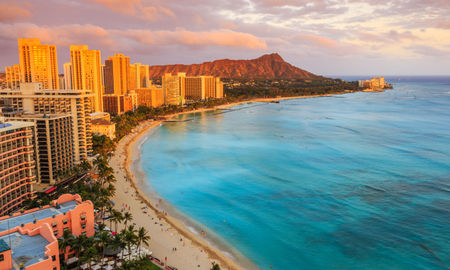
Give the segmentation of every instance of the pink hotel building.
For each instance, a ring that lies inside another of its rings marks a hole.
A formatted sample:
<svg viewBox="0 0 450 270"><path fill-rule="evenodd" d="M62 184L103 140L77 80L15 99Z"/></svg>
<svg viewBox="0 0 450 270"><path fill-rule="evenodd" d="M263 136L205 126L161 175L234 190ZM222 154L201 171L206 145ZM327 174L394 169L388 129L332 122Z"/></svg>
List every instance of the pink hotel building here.
<svg viewBox="0 0 450 270"><path fill-rule="evenodd" d="M78 236L83 234L89 237L93 236L95 232L94 207L91 201L83 201L79 195L64 194L47 206L13 214L9 216L0 217L0 269L51 270L60 270L60 254L57 239L62 236L65 230L70 230L74 236Z"/></svg>

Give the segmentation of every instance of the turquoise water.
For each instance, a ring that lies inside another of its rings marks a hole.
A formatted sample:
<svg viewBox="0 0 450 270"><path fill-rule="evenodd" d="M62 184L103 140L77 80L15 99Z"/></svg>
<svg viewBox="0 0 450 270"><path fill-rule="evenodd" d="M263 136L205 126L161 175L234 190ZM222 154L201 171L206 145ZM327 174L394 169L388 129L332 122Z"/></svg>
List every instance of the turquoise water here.
<svg viewBox="0 0 450 270"><path fill-rule="evenodd" d="M395 89L380 93L357 93L337 96L283 101L279 104L258 103L241 105L223 113L214 112L179 116L181 120L192 119L187 122L166 124L155 130L150 138L142 146L142 165L153 189L178 210L212 230L262 269L309 269L445 269L450 267L450 80L407 80L395 83Z"/></svg>

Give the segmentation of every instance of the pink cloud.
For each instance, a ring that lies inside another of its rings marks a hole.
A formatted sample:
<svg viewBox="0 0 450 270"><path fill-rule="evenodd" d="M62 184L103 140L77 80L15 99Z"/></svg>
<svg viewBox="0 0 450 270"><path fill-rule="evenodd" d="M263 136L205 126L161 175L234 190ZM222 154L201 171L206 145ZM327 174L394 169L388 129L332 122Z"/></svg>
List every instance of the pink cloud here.
<svg viewBox="0 0 450 270"><path fill-rule="evenodd" d="M295 35L293 39L296 40L303 41L312 45L315 46L322 48L336 48L340 45L334 40L326 37L309 34L298 34L300 35Z"/></svg>
<svg viewBox="0 0 450 270"><path fill-rule="evenodd" d="M53 44L59 46L66 46L74 44L98 44L98 46L109 48L116 48L115 40L113 40L108 31L98 26L90 25L65 25L49 27L39 26L27 23L19 23L17 24L0 24L0 39L7 40L17 40L17 38L40 38L42 43Z"/></svg>
<svg viewBox="0 0 450 270"><path fill-rule="evenodd" d="M148 5L142 0L86 0L84 1L93 2L99 4L106 7L111 10L119 13L136 17L141 19L153 21L169 16L170 17L175 17L175 15L170 9L157 5Z"/></svg>
<svg viewBox="0 0 450 270"><path fill-rule="evenodd" d="M0 22L10 22L27 19L31 16L31 12L22 5L13 4L13 1L10 1L6 2L0 3Z"/></svg>
<svg viewBox="0 0 450 270"><path fill-rule="evenodd" d="M210 45L234 47L242 47L252 49L267 49L267 45L265 41L251 34L227 30L219 30L204 32L195 32L182 29L177 29L174 31L160 31L138 30L129 30L122 34L140 43L158 45L167 45L180 44L196 46L206 46Z"/></svg>
<svg viewBox="0 0 450 270"><path fill-rule="evenodd" d="M177 29L174 31L164 31L136 30L106 29L98 26L90 25L65 25L49 27L39 26L34 24L22 23L17 24L0 24L0 40L15 40L18 38L40 38L43 43L54 44L58 46L66 46L74 44L94 44L99 49L122 50L134 44L155 45L174 45L197 46L214 46L239 47L253 49L267 49L266 41L250 34L228 30L221 30L205 32L195 32L182 29Z"/></svg>

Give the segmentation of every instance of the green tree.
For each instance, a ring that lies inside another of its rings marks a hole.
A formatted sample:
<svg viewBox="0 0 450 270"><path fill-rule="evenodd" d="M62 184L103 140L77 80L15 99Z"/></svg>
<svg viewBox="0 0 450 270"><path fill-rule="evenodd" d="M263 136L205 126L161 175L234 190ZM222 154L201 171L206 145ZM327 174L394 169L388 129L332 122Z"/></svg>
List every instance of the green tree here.
<svg viewBox="0 0 450 270"><path fill-rule="evenodd" d="M144 227L140 227L137 233L137 241L139 253L139 258L141 255L141 245L144 244L148 246L151 238L148 234L148 233Z"/></svg>

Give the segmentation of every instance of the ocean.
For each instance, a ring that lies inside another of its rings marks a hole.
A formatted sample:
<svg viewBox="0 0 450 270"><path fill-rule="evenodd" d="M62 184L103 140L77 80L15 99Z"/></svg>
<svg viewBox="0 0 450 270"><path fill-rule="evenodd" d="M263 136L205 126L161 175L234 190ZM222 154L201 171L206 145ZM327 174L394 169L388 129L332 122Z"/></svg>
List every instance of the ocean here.
<svg viewBox="0 0 450 270"><path fill-rule="evenodd" d="M382 92L368 93L364 92L326 97L286 100L279 103L255 103L239 105L228 110L181 115L177 118L186 122L166 123L151 132L151 136L142 145L141 166L147 176L151 189L191 222L196 230L205 230L210 241L231 253L240 253L262 269L448 269L450 265L450 77L386 77L387 81L393 83L395 89ZM343 79L360 79L354 76Z"/></svg>

